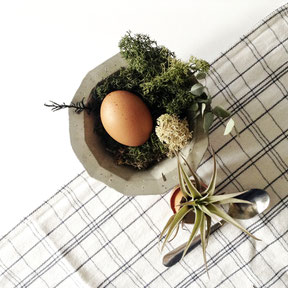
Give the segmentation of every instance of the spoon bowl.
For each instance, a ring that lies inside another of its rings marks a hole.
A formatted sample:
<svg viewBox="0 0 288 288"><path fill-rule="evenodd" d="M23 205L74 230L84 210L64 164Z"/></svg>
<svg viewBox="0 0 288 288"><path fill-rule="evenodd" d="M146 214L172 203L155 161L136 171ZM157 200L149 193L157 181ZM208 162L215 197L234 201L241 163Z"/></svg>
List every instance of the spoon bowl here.
<svg viewBox="0 0 288 288"><path fill-rule="evenodd" d="M263 212L269 206L270 202L270 197L268 193L264 190L260 189L251 189L249 190L248 190L244 193L234 198L236 198L244 200L246 200L251 202L251 204L245 203L233 203L229 205L229 209L228 214L232 217L236 219L249 219Z"/></svg>

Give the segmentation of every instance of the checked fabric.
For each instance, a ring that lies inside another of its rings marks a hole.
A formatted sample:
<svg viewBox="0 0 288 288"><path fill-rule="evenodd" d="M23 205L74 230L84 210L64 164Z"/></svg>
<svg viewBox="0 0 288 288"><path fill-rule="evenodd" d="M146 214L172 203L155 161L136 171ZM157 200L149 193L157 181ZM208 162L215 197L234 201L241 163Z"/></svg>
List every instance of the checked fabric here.
<svg viewBox="0 0 288 288"><path fill-rule="evenodd" d="M92 178L84 171L60 190L51 198L27 217L0 240L0 288L21 287L63 287L73 288L104 287L129 288L140 287L171 288L198 287L251 288L288 287L288 143L288 4L274 12L262 21L259 25L213 63L207 82L214 105L221 105L230 111L237 126L239 137L234 134L223 137L225 123L221 120L215 120L210 132L210 139L217 156L218 172L217 190L228 192L242 191L251 188L259 188L267 190L271 197L270 207L264 213L249 220L240 221L245 227L263 241L256 241L230 225L225 225L211 235L207 251L207 261L210 278L206 274L200 246L187 255L183 261L169 268L163 266L158 243L159 234L171 213L169 206L169 193L165 195L126 197ZM197 172L208 182L211 175L211 156L208 152ZM187 226L168 246L164 253L183 243L188 238L189 230Z"/></svg>

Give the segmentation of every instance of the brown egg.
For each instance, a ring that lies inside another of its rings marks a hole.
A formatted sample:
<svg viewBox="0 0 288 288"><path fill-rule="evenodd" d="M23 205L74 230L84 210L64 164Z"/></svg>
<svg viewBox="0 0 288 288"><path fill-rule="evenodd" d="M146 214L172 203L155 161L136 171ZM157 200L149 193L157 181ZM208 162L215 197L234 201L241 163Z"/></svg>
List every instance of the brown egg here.
<svg viewBox="0 0 288 288"><path fill-rule="evenodd" d="M122 90L118 90L110 93L105 97L101 105L100 112L101 121L106 131L113 139L122 144L129 146L139 146L145 143L149 139L153 126L151 114L144 102L136 95L130 92Z"/></svg>

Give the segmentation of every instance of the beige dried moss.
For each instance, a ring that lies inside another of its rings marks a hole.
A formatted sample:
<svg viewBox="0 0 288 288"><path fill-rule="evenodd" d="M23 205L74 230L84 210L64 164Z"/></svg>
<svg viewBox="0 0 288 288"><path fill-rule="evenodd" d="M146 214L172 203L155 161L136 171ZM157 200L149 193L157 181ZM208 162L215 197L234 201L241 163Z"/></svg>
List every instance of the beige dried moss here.
<svg viewBox="0 0 288 288"><path fill-rule="evenodd" d="M174 153L179 151L183 148L191 141L192 137L192 133L189 129L188 121L185 119L180 119L175 115L163 114L157 118L157 125L155 129L156 134L161 142L168 148L167 156L171 158L176 154Z"/></svg>

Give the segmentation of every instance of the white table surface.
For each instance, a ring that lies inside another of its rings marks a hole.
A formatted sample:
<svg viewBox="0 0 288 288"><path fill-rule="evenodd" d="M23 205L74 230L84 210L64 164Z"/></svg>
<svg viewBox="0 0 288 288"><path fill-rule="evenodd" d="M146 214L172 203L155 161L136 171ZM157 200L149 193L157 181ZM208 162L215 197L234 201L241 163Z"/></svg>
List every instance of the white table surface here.
<svg viewBox="0 0 288 288"><path fill-rule="evenodd" d="M70 144L68 126L68 111L61 111L53 113L42 105L50 100L69 103L87 72L119 51L118 42L128 29L135 33L146 33L176 53L178 57L186 60L192 55L212 61L237 41L241 36L249 31L263 18L277 8L287 2L283 0L238 0L134 1L124 0L120 1L56 0L45 1L41 0L13 0L0 2L0 25L1 29L0 60L0 91L2 106L0 114L1 120L0 164L1 170L0 209L0 237L51 196L83 169L73 152Z"/></svg>

